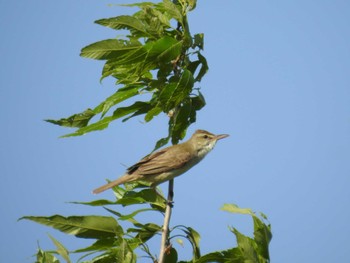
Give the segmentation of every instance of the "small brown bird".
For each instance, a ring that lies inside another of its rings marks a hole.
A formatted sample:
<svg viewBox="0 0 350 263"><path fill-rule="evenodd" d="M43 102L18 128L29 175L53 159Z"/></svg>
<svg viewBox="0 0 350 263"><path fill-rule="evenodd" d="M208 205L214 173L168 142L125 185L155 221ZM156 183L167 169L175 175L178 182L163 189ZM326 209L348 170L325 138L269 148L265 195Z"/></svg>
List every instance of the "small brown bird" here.
<svg viewBox="0 0 350 263"><path fill-rule="evenodd" d="M184 173L203 159L214 147L217 141L230 135L225 134L216 135L204 130L197 130L188 141L159 150L143 158L139 162L128 168L126 173L119 178L94 190L93 193L96 194L100 193L115 186L129 182L138 181L143 181L151 183L151 186L155 186L171 179Z"/></svg>

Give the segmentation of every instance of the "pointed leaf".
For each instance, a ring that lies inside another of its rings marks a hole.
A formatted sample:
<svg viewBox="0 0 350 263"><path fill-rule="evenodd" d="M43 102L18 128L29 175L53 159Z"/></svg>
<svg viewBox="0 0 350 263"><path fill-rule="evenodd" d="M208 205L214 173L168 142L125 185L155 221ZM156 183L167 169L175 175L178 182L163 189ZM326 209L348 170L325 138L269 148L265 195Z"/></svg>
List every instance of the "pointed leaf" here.
<svg viewBox="0 0 350 263"><path fill-rule="evenodd" d="M55 120L49 119L45 120L45 121L58 125L66 127L71 127L78 128L86 126L92 117L94 117L96 113L92 110L90 109L88 109L83 112L78 114L75 114L67 118L63 118L59 120Z"/></svg>
<svg viewBox="0 0 350 263"><path fill-rule="evenodd" d="M71 263L71 261L69 257L69 251L57 240L53 237L54 236L49 235L50 238L55 245L57 249L57 253L68 263Z"/></svg>
<svg viewBox="0 0 350 263"><path fill-rule="evenodd" d="M170 136L167 137L163 138L162 138L158 140L153 150L154 151L162 147L168 143L170 139Z"/></svg>
<svg viewBox="0 0 350 263"><path fill-rule="evenodd" d="M80 136L90 132L95 131L102 130L108 127L110 122L117 118L115 118L112 116L107 116L109 117L104 117L104 118L100 120L85 127L83 127L77 130L73 133L68 134L61 136L63 138L75 136Z"/></svg>
<svg viewBox="0 0 350 263"><path fill-rule="evenodd" d="M254 225L254 239L257 245L257 250L259 254L260 255L265 259L269 259L269 244L272 238L272 234L271 231L270 226L263 223L257 216L253 217Z"/></svg>
<svg viewBox="0 0 350 263"><path fill-rule="evenodd" d="M116 30L125 29L130 30L133 36L142 37L153 36L148 32L147 27L142 21L137 18L133 16L123 15L124 16L119 16L111 18L105 19L101 19L94 22L103 26L109 27Z"/></svg>
<svg viewBox="0 0 350 263"><path fill-rule="evenodd" d="M96 200L89 202L71 202L69 203L75 204L79 204L93 206L100 206L111 205L115 205L116 203L115 201L111 201L103 199L99 199L101 200Z"/></svg>
<svg viewBox="0 0 350 263"><path fill-rule="evenodd" d="M251 209L247 208L239 208L237 205L233 204L224 204L221 208L221 210L226 211L232 213L246 214L250 215L255 216L255 215Z"/></svg>
<svg viewBox="0 0 350 263"><path fill-rule="evenodd" d="M108 40L103 40L89 45L83 48L80 55L83 57L101 60L111 59L115 59L119 57L125 56L128 52L130 52L137 50L142 49L141 43L133 42L133 43L122 40L114 39L106 39Z"/></svg>
<svg viewBox="0 0 350 263"><path fill-rule="evenodd" d="M77 237L84 238L95 238L114 237L123 234L123 230L122 229L117 222L113 217L97 216L76 216L64 217L60 215L55 215L50 217L34 216L27 216L20 218L29 220L48 226L52 227L62 232L73 235Z"/></svg>

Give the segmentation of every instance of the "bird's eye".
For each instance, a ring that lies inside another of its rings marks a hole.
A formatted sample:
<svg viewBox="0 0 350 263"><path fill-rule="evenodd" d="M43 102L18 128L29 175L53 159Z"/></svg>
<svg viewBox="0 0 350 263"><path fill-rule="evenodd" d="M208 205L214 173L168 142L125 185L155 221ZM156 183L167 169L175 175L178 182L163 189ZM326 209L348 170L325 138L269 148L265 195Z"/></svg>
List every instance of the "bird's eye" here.
<svg viewBox="0 0 350 263"><path fill-rule="evenodd" d="M208 139L209 138L208 135L204 135L203 137L204 139Z"/></svg>

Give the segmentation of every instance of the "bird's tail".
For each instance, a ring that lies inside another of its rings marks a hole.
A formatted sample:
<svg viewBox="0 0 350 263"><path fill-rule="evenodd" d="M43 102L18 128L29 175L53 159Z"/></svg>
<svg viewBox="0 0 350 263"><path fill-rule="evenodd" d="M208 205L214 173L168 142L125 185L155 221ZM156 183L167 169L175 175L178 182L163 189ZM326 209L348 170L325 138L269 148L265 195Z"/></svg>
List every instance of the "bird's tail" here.
<svg viewBox="0 0 350 263"><path fill-rule="evenodd" d="M111 188L118 185L122 184L126 182L129 182L134 181L132 177L131 178L129 174L127 174L109 183L97 188L93 190L93 194L98 194Z"/></svg>

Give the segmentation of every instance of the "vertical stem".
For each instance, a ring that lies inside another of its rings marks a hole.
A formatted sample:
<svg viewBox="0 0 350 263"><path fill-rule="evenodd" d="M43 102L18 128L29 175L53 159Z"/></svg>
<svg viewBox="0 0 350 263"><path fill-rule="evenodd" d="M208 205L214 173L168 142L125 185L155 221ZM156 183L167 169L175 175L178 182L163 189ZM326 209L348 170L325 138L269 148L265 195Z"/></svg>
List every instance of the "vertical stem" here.
<svg viewBox="0 0 350 263"><path fill-rule="evenodd" d="M169 246L169 225L173 204L173 198L174 194L173 190L174 186L174 179L170 179L172 180L169 180L168 191L167 204L164 219L163 227L162 231L161 246L160 250L158 263L164 263L165 253L166 248Z"/></svg>

